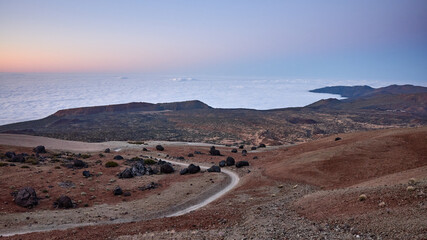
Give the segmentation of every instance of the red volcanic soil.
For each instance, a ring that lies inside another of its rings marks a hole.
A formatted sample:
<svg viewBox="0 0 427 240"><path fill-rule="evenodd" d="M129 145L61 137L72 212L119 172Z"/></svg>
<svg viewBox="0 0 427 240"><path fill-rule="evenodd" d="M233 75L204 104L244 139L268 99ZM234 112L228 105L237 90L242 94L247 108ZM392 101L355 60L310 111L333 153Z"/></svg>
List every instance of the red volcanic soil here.
<svg viewBox="0 0 427 240"><path fill-rule="evenodd" d="M206 165L215 164L231 155L236 161L247 160L251 166L243 168L227 167L239 174L241 180L238 186L226 195L203 208L182 216L129 223L82 227L61 231L55 231L44 233L35 233L12 237L11 239L176 239L320 239L427 239L427 131L427 127L407 129L391 129L338 135L342 140L335 141L336 136L330 136L319 140L291 146L259 148L253 151L246 145L247 156L242 156L240 148L237 153L231 153L232 147L216 147L224 156L212 156L208 154L210 146L164 144L165 150L159 154L153 147L147 147L153 156L167 154L170 158L183 156L187 162L200 162ZM359 201L360 194L366 194L366 200ZM193 157L188 157L189 153L194 153ZM194 154L198 150L203 154ZM166 179L171 182L176 180Z"/></svg>

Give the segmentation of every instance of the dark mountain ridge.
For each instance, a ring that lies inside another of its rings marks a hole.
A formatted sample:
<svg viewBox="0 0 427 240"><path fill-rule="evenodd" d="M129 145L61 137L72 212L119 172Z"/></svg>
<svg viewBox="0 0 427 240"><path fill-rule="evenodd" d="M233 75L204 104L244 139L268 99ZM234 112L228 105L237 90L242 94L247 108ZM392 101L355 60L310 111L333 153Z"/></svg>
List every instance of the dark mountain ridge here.
<svg viewBox="0 0 427 240"><path fill-rule="evenodd" d="M44 136L64 139L97 142L113 140L160 140L230 144L261 144L274 145L294 143L319 138L326 135L348 132L391 127L413 127L427 125L427 95L426 88L404 85L375 89L365 86L352 88L344 87L347 96L358 96L343 100L331 99L321 100L305 107L300 107L265 110L243 109L223 109L213 108L199 101L192 101L154 104L150 103L135 103L68 109L60 111L43 119L0 126L0 133L15 133ZM337 93L342 88L335 88L333 93Z"/></svg>

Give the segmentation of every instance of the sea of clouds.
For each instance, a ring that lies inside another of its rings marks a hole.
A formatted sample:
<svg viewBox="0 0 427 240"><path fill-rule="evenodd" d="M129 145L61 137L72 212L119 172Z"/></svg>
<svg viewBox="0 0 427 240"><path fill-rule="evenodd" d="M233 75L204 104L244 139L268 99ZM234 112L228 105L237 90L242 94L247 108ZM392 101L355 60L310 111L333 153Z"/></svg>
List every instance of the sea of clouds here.
<svg viewBox="0 0 427 240"><path fill-rule="evenodd" d="M361 81L336 81L270 78L254 77L250 78L244 77L186 76L168 76L133 74L126 75L104 74L24 74L0 73L0 125L43 118L62 109L133 102L149 102L153 103L192 100L199 100L213 107L220 108L238 108L267 109L304 106L321 99L340 96L335 95L311 93L307 90L326 86L339 85L360 85L369 83ZM380 83L371 83L370 86L385 85Z"/></svg>

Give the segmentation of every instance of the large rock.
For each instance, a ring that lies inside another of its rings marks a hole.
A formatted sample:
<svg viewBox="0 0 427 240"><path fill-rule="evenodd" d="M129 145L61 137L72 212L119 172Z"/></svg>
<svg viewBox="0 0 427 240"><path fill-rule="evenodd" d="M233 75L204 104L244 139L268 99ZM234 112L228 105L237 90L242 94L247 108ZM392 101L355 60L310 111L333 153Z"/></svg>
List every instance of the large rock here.
<svg viewBox="0 0 427 240"><path fill-rule="evenodd" d="M19 191L14 194L14 202L18 205L24 207L31 208L37 205L38 203L38 199L35 190L31 187L26 187L19 190Z"/></svg>
<svg viewBox="0 0 427 240"><path fill-rule="evenodd" d="M162 166L161 164L160 171L162 173L163 173L167 174L172 173L174 172L174 168L169 164L163 164Z"/></svg>
<svg viewBox="0 0 427 240"><path fill-rule="evenodd" d="M46 153L45 147L41 145L36 147L33 149L33 152L38 153L36 154L42 153Z"/></svg>
<svg viewBox="0 0 427 240"><path fill-rule="evenodd" d="M249 166L249 162L247 161L240 161L236 163L236 167L239 168L243 167L244 166Z"/></svg>
<svg viewBox="0 0 427 240"><path fill-rule="evenodd" d="M12 158L16 155L15 152L9 152L11 151L5 153L5 155L6 157L11 159Z"/></svg>
<svg viewBox="0 0 427 240"><path fill-rule="evenodd" d="M180 175L184 175L188 173L188 168L184 168L180 171Z"/></svg>
<svg viewBox="0 0 427 240"><path fill-rule="evenodd" d="M126 168L126 169L119 173L118 176L120 178L132 178L134 177L132 173L132 170L130 168Z"/></svg>
<svg viewBox="0 0 427 240"><path fill-rule="evenodd" d="M89 171L83 171L82 173L84 177L88 178L89 177L92 175Z"/></svg>
<svg viewBox="0 0 427 240"><path fill-rule="evenodd" d="M146 174L147 170L147 169L143 163L141 162L136 162L138 163L133 164L131 168L132 175L135 176L142 176L142 175Z"/></svg>
<svg viewBox="0 0 427 240"><path fill-rule="evenodd" d="M219 162L219 166L221 167L225 167L226 166L226 162L227 161L223 160Z"/></svg>
<svg viewBox="0 0 427 240"><path fill-rule="evenodd" d="M26 154L18 154L14 156L13 156L11 160L9 161L14 162L18 162L22 163L26 161L25 160Z"/></svg>
<svg viewBox="0 0 427 240"><path fill-rule="evenodd" d="M165 150L163 149L165 148L161 145L157 145L156 148L156 150L161 151Z"/></svg>
<svg viewBox="0 0 427 240"><path fill-rule="evenodd" d="M217 150L213 145L210 149L209 153L214 156L220 156L221 155L219 150Z"/></svg>
<svg viewBox="0 0 427 240"><path fill-rule="evenodd" d="M206 170L209 172L221 172L221 168L218 166L214 165Z"/></svg>
<svg viewBox="0 0 427 240"><path fill-rule="evenodd" d="M190 164L188 167L188 173L193 174L200 172L201 168L200 170L200 166L197 166L193 164Z"/></svg>
<svg viewBox="0 0 427 240"><path fill-rule="evenodd" d="M116 186L114 190L113 189L113 194L116 195L122 195L123 193L122 188L121 190L120 186Z"/></svg>
<svg viewBox="0 0 427 240"><path fill-rule="evenodd" d="M104 151L104 153L110 153L111 152L110 148L106 148Z"/></svg>
<svg viewBox="0 0 427 240"><path fill-rule="evenodd" d="M227 157L226 161L226 165L228 166L232 166L235 165L235 159L231 157Z"/></svg>
<svg viewBox="0 0 427 240"><path fill-rule="evenodd" d="M123 160L124 158L120 155L116 155L115 157L114 155L114 160Z"/></svg>
<svg viewBox="0 0 427 240"><path fill-rule="evenodd" d="M54 204L59 208L63 208L67 209L69 208L73 208L74 206L70 197L63 195L61 197L57 199L57 200Z"/></svg>
<svg viewBox="0 0 427 240"><path fill-rule="evenodd" d="M88 166L86 162L82 161L83 160L74 159L73 162L73 167L78 168L84 168Z"/></svg>

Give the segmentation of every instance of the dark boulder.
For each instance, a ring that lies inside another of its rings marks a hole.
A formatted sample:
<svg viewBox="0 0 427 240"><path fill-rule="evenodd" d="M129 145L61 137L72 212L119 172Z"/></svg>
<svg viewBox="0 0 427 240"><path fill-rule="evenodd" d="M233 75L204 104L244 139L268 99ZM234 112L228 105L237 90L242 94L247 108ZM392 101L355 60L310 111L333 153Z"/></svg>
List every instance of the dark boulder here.
<svg viewBox="0 0 427 240"><path fill-rule="evenodd" d="M253 159L258 159L258 157L256 156L254 156Z"/></svg>
<svg viewBox="0 0 427 240"><path fill-rule="evenodd" d="M145 174L146 174L147 170L145 166L142 162L138 162L134 164L133 164L131 168L132 175L135 176L141 176Z"/></svg>
<svg viewBox="0 0 427 240"><path fill-rule="evenodd" d="M38 153L36 154L42 153L46 153L46 150L44 146L41 145L36 147L33 149L33 152Z"/></svg>
<svg viewBox="0 0 427 240"><path fill-rule="evenodd" d="M219 162L219 166L221 167L225 167L226 166L226 162L227 161L223 160Z"/></svg>
<svg viewBox="0 0 427 240"><path fill-rule="evenodd" d="M57 208L63 208L67 209L75 207L74 206L70 197L63 195L61 196L60 196L54 204Z"/></svg>
<svg viewBox="0 0 427 240"><path fill-rule="evenodd" d="M6 152L5 155L7 158L12 158L16 155L15 152Z"/></svg>
<svg viewBox="0 0 427 240"><path fill-rule="evenodd" d="M181 168L180 175L184 175L188 173L188 168L183 168L182 170Z"/></svg>
<svg viewBox="0 0 427 240"><path fill-rule="evenodd" d="M190 164L188 167L188 173L193 174L200 172L201 168L200 170L200 166L197 166L193 164Z"/></svg>
<svg viewBox="0 0 427 240"><path fill-rule="evenodd" d="M162 166L161 164L160 171L162 173L163 173L167 174L172 173L174 172L174 168L169 164L163 164Z"/></svg>
<svg viewBox="0 0 427 240"><path fill-rule="evenodd" d="M258 149L254 146L250 148L252 149L250 150L254 150Z"/></svg>
<svg viewBox="0 0 427 240"><path fill-rule="evenodd" d="M237 153L237 149L234 148L230 151L233 153Z"/></svg>
<svg viewBox="0 0 427 240"><path fill-rule="evenodd" d="M266 145L262 143L257 147L261 148L265 148L266 146Z"/></svg>
<svg viewBox="0 0 427 240"><path fill-rule="evenodd" d="M116 155L116 157L115 155L113 159L118 160L123 160L124 158L120 155Z"/></svg>
<svg viewBox="0 0 427 240"><path fill-rule="evenodd" d="M209 172L221 172L221 168L218 166L214 165L206 170Z"/></svg>
<svg viewBox="0 0 427 240"><path fill-rule="evenodd" d="M157 145L156 148L156 150L161 151L165 150L163 149L165 148L161 145Z"/></svg>
<svg viewBox="0 0 427 240"><path fill-rule="evenodd" d="M160 185L160 184L153 182L150 183L144 186L140 187L137 188L142 191L155 189L159 187Z"/></svg>
<svg viewBox="0 0 427 240"><path fill-rule="evenodd" d="M130 168L126 168L126 169L119 173L118 176L120 178L132 178L134 177Z"/></svg>
<svg viewBox="0 0 427 240"><path fill-rule="evenodd" d="M14 156L13 156L11 160L9 161L14 162L18 162L22 163L25 162L25 154L18 154Z"/></svg>
<svg viewBox="0 0 427 240"><path fill-rule="evenodd" d="M122 188L121 190L120 186L116 186L114 190L113 189L113 194L117 196L118 195L122 195L123 193Z"/></svg>
<svg viewBox="0 0 427 240"><path fill-rule="evenodd" d="M240 161L236 163L236 167L239 168L243 167L244 166L249 166L249 162L247 161Z"/></svg>
<svg viewBox="0 0 427 240"><path fill-rule="evenodd" d="M110 153L111 152L110 148L106 148L104 151L104 153Z"/></svg>
<svg viewBox="0 0 427 240"><path fill-rule="evenodd" d="M192 153L190 153L186 156L190 157L194 157L194 154Z"/></svg>
<svg viewBox="0 0 427 240"><path fill-rule="evenodd" d="M337 137L336 136L335 141L338 141L342 139L341 137Z"/></svg>
<svg viewBox="0 0 427 240"><path fill-rule="evenodd" d="M92 174L88 171L83 171L82 173L84 177L87 177L85 178L92 176Z"/></svg>
<svg viewBox="0 0 427 240"><path fill-rule="evenodd" d="M22 207L26 207L31 208L38 204L38 199L35 190L31 187L26 187L19 190L19 191L14 193L14 202L18 205Z"/></svg>
<svg viewBox="0 0 427 240"><path fill-rule="evenodd" d="M186 159L182 156L181 156L176 159L180 160L184 160Z"/></svg>
<svg viewBox="0 0 427 240"><path fill-rule="evenodd" d="M229 166L235 165L235 159L231 157L227 157L226 161L226 165Z"/></svg>
<svg viewBox="0 0 427 240"><path fill-rule="evenodd" d="M148 151L148 149L147 148L143 148L142 151Z"/></svg>
<svg viewBox="0 0 427 240"><path fill-rule="evenodd" d="M221 155L219 150L215 149L215 148L213 145L210 149L209 153L214 156L220 156Z"/></svg>
<svg viewBox="0 0 427 240"><path fill-rule="evenodd" d="M243 149L244 147L244 145L240 145L239 148L239 149Z"/></svg>
<svg viewBox="0 0 427 240"><path fill-rule="evenodd" d="M73 162L73 167L78 168L84 168L88 166L86 162L82 161L83 160L74 159Z"/></svg>
<svg viewBox="0 0 427 240"><path fill-rule="evenodd" d="M245 156L247 155L247 150L242 150L242 155Z"/></svg>

